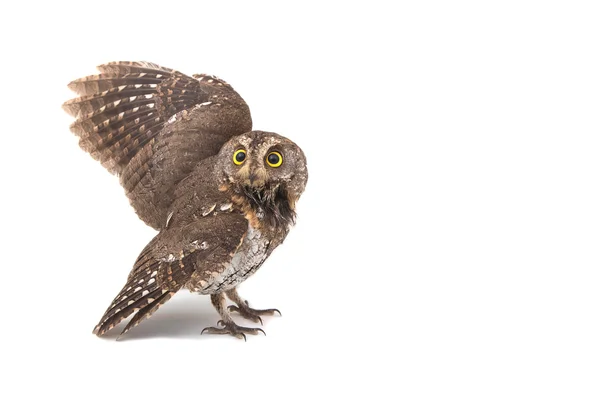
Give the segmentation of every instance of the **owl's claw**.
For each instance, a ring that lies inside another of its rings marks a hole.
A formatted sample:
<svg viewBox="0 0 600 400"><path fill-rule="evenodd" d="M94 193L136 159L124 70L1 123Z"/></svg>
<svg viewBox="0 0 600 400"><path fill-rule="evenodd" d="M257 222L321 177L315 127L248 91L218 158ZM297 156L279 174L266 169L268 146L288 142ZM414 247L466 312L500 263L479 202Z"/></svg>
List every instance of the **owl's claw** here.
<svg viewBox="0 0 600 400"><path fill-rule="evenodd" d="M244 341L247 341L246 336L243 332L233 331L234 330L229 330L226 328L207 327L202 330L201 335L205 333L205 332L209 334L229 334L239 339L244 339Z"/></svg>
<svg viewBox="0 0 600 400"><path fill-rule="evenodd" d="M263 311L271 313L267 315L274 315L275 312L279 314L280 318L282 316L282 312L281 314L280 310L276 309L266 309L268 310L263 310Z"/></svg>
<svg viewBox="0 0 600 400"><path fill-rule="evenodd" d="M253 313L247 310L252 310L249 308L240 308L234 305L230 305L229 307L228 305L228 311L231 312L236 312L240 314L243 318L247 319L256 323L259 322L263 326L263 322L261 317L257 314Z"/></svg>
<svg viewBox="0 0 600 400"><path fill-rule="evenodd" d="M206 333L211 334L229 334L237 338L246 340L246 336L245 333L256 335L260 332L267 336L263 329L257 328L251 328L239 326L232 322L224 322L223 320L219 320L216 325L222 325L224 328L208 327L203 329L201 333L202 334Z"/></svg>
<svg viewBox="0 0 600 400"><path fill-rule="evenodd" d="M261 325L263 325L262 319L261 319L260 315L273 315L277 312L281 317L281 312L277 309L269 309L259 310L253 309L248 306L246 301L246 307L240 307L233 305L228 306L228 312L236 312L240 314L244 318L250 320L254 322L260 322Z"/></svg>

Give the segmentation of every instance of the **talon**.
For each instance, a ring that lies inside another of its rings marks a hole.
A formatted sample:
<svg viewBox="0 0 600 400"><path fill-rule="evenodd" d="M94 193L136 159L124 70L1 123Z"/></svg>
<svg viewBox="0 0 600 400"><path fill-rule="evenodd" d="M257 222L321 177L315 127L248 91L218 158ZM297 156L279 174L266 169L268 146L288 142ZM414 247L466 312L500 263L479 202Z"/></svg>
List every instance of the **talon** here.
<svg viewBox="0 0 600 400"><path fill-rule="evenodd" d="M261 315L273 315L277 313L281 316L281 312L277 309L269 309L261 310L253 309L247 306L247 301L245 301L247 307L239 307L235 305L228 306L228 311L232 312L236 312L240 314L244 318L250 320L254 322L260 322L261 325L264 325L262 320Z"/></svg>
<svg viewBox="0 0 600 400"><path fill-rule="evenodd" d="M225 327L226 324L225 323L223 320L219 320L218 322L217 320L217 326L221 326Z"/></svg>
<svg viewBox="0 0 600 400"><path fill-rule="evenodd" d="M258 319L258 323L259 321L262 327L264 325L261 317L260 316L256 316L256 318ZM259 329L258 327L257 329ZM263 332L264 334L264 331ZM266 337L266 334L265 335Z"/></svg>
<svg viewBox="0 0 600 400"><path fill-rule="evenodd" d="M227 307L228 311L233 312L240 312L240 310L237 306L233 305L231 305Z"/></svg>
<svg viewBox="0 0 600 400"><path fill-rule="evenodd" d="M216 324L224 326L222 328L208 327L202 330L201 334L205 333L216 334L229 334L239 339L244 339L244 341L247 341L247 337L245 333L249 333L255 335L260 331L266 336L266 333L262 329L258 328L253 328L243 327L239 326L232 322L226 322L221 320Z"/></svg>

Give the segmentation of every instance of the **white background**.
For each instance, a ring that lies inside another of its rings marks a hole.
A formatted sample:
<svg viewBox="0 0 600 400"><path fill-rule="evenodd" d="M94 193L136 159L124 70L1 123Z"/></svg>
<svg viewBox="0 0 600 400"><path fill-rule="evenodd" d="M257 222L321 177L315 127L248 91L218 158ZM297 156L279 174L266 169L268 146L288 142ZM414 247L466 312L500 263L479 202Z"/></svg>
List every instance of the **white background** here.
<svg viewBox="0 0 600 400"><path fill-rule="evenodd" d="M1 397L83 399L139 398L285 398L522 399L598 399L600 395L599 187L600 13L593 1L399 2L393 6L378 2L287 5L281 2L246 5L216 2L52 2L4 2L1 12L1 206L2 210ZM147 60L188 73L207 72L229 81L250 104L256 129L276 131L293 139L305 150L309 162L310 182L300 203L298 225L260 271L240 288L255 307L279 307L284 317L265 318L266 337L249 337L247 343L228 337L200 336L200 331L219 319L206 298L182 292L120 342L94 337L91 330L123 283L135 257L155 233L136 218L117 180L79 149L60 104L73 96L65 86L70 80L93 73L95 65L114 60Z"/></svg>

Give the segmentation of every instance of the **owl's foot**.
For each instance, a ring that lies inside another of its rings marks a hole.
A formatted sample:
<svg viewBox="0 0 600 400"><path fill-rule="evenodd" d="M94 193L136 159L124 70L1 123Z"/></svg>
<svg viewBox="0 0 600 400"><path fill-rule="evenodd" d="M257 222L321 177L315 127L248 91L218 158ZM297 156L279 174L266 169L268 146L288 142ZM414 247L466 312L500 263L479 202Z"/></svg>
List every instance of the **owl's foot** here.
<svg viewBox="0 0 600 400"><path fill-rule="evenodd" d="M211 334L229 334L237 338L246 340L246 333L256 335L260 332L266 336L266 333L262 329L258 328L251 328L239 326L232 321L226 322L222 320L217 321L217 325L222 325L224 328L208 327L203 329L201 333L202 334L206 333Z"/></svg>
<svg viewBox="0 0 600 400"><path fill-rule="evenodd" d="M237 312L244 318L254 322L258 322L262 323L261 315L273 315L277 312L281 317L281 312L277 309L266 309L260 310L254 309L249 307L248 301L242 299L237 292L236 287L226 292L227 297L228 297L237 305L231 305L226 308L230 312Z"/></svg>
<svg viewBox="0 0 600 400"><path fill-rule="evenodd" d="M240 314L244 318L254 322L260 322L261 326L263 323L260 315L273 315L277 312L281 317L281 312L277 309L267 309L259 310L250 308L247 301L245 301L240 304L228 306L228 311L232 312L236 312Z"/></svg>
<svg viewBox="0 0 600 400"><path fill-rule="evenodd" d="M260 332L266 336L266 334L261 328L251 328L239 326L234 323L225 307L226 303L225 295L221 293L211 295L211 301L222 318L217 324L222 326L222 328L208 327L202 330L201 334L205 333L214 334L228 334L240 339L244 339L246 342L246 334L256 335Z"/></svg>

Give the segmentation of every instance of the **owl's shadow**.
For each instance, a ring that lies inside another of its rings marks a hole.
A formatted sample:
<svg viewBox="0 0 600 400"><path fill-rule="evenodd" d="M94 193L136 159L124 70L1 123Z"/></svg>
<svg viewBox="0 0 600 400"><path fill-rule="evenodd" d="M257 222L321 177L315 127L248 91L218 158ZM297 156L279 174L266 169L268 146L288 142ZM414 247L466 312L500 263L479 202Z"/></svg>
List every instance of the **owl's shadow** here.
<svg viewBox="0 0 600 400"><path fill-rule="evenodd" d="M169 301L158 309L150 318L143 321L124 335L120 337L118 341L124 341L159 338L177 338L198 339L207 337L200 335L203 329L210 326L215 326L220 317L212 305L208 296L193 295L189 293L181 292L176 295ZM128 322L129 318L102 337L111 340L115 340Z"/></svg>

